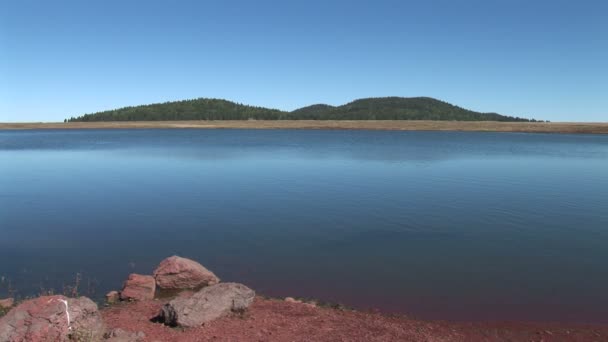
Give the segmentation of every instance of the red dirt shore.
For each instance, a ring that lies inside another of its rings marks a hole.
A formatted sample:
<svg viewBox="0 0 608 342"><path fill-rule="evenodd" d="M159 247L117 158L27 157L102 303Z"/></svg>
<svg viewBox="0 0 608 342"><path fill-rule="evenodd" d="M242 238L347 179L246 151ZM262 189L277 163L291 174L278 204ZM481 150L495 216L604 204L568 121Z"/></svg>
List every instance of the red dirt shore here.
<svg viewBox="0 0 608 342"><path fill-rule="evenodd" d="M256 298L255 302L245 314L219 319L199 328L185 330L177 328L171 328L151 321L158 313L165 300L155 300L118 304L101 310L104 320L109 328L118 328L134 332L143 331L146 335L146 341L302 341L509 341L608 341L608 326L597 326L527 323L461 323L413 320L404 316L391 316L378 313L366 312L348 311L269 299Z"/></svg>

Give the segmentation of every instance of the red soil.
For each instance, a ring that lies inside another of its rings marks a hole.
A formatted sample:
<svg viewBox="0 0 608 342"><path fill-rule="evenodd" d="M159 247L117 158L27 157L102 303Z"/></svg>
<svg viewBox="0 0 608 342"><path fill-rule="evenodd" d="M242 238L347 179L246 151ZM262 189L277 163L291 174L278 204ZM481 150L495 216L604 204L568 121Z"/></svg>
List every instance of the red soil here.
<svg viewBox="0 0 608 342"><path fill-rule="evenodd" d="M127 303L122 303L102 310L102 315L109 328L118 328L134 332L143 331L146 335L146 341L340 341L586 341L608 341L608 326L593 326L529 323L461 323L420 321L401 316L391 316L369 312L344 311L330 308L312 307L305 304L258 298L244 315L224 318L198 328L186 330L167 327L149 320L158 314L160 308L165 302L161 300Z"/></svg>

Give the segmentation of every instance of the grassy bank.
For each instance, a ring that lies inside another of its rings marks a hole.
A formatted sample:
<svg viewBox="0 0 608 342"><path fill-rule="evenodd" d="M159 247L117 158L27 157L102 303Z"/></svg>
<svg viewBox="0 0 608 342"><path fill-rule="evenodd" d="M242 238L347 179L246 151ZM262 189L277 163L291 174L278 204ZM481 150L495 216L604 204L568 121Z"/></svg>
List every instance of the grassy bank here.
<svg viewBox="0 0 608 342"><path fill-rule="evenodd" d="M484 121L434 121L386 120L364 120L358 121L338 120L249 120L247 121L141 121L119 122L80 122L58 123L0 123L0 129L10 129L15 130L22 129L137 129L166 128L217 129L221 128L242 129L358 129L381 130L419 131L474 131L497 132L562 133L601 134L608 134L608 123L559 123L537 122L506 122Z"/></svg>

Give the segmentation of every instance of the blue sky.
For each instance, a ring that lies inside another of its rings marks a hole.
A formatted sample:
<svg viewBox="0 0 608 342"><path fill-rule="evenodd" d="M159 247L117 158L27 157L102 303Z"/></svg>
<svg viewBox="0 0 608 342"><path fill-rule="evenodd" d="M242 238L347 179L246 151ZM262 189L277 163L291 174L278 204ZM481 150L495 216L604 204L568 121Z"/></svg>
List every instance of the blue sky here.
<svg viewBox="0 0 608 342"><path fill-rule="evenodd" d="M460 1L444 0L412 1L229 1L92 1L0 1L0 121L59 121L66 117L124 106L200 97L224 98L244 103L288 110L315 103L343 104L357 98L383 96L431 96L474 110L560 121L608 121L608 1L518 1Z"/></svg>

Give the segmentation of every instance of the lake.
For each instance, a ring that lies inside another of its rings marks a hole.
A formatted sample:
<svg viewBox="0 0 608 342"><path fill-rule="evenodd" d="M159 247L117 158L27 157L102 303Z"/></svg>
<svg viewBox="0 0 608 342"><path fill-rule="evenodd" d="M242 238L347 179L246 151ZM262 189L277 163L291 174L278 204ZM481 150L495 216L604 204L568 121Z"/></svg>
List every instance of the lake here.
<svg viewBox="0 0 608 342"><path fill-rule="evenodd" d="M79 292L99 299L110 289L119 289L129 273L150 273L163 258L175 254L198 260L225 281L240 281L264 295L312 297L360 308L402 313L425 319L548 321L608 323L608 136L553 134L290 130L60 130L0 131L0 297L6 296L10 286L20 297L52 290L60 292L80 274Z"/></svg>

